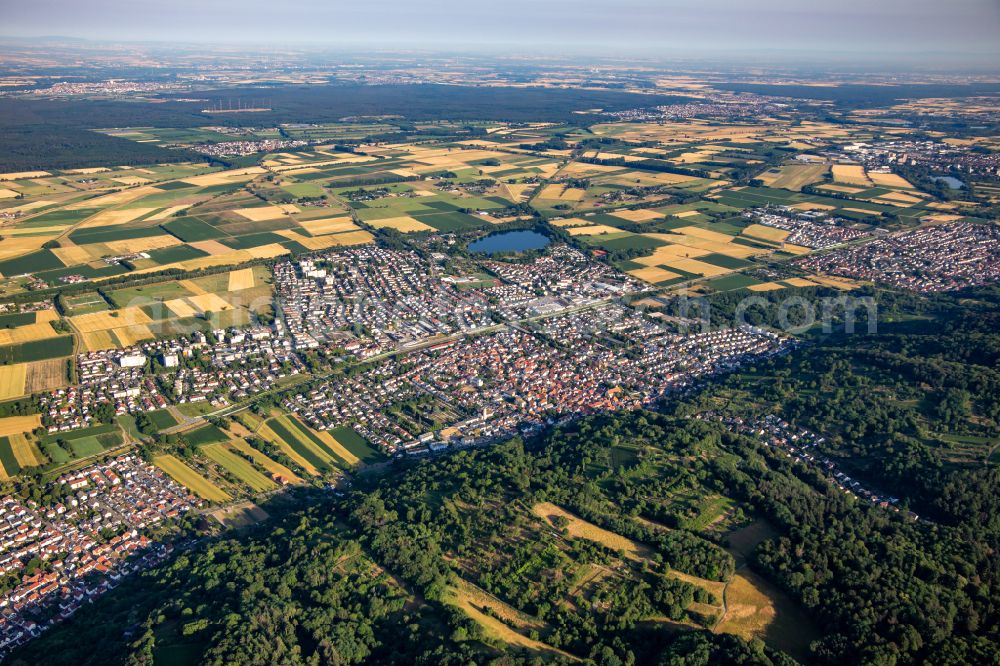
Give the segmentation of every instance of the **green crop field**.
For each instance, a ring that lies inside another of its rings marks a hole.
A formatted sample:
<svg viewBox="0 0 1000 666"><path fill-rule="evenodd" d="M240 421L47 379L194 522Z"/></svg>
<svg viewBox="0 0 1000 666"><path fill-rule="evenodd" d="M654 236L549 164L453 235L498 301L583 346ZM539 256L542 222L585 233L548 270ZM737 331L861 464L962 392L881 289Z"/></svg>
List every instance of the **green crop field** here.
<svg viewBox="0 0 1000 666"><path fill-rule="evenodd" d="M213 425L206 425L196 429L184 432L183 437L192 445L200 445L226 441L229 437Z"/></svg>
<svg viewBox="0 0 1000 666"><path fill-rule="evenodd" d="M159 467L176 481L204 499L214 502L224 502L230 500L231 496L204 477L172 455L166 454L154 458L154 464Z"/></svg>
<svg viewBox="0 0 1000 666"><path fill-rule="evenodd" d="M329 432L332 437L354 455L361 459L364 463L369 464L379 462L385 459L385 456L372 447L369 442L351 428L345 426L341 426L330 430Z"/></svg>
<svg viewBox="0 0 1000 666"><path fill-rule="evenodd" d="M168 409L159 409L147 413L147 416L152 424L159 430L161 430L175 426L179 423Z"/></svg>
<svg viewBox="0 0 1000 666"><path fill-rule="evenodd" d="M71 355L73 351L73 336L58 336L42 340L37 340L13 345L9 345L0 347L0 364L20 363L43 360Z"/></svg>
<svg viewBox="0 0 1000 666"><path fill-rule="evenodd" d="M191 242L214 239L221 237L225 235L217 229L209 224L195 217L186 217L171 220L161 225L161 227L184 242Z"/></svg>
<svg viewBox="0 0 1000 666"><path fill-rule="evenodd" d="M290 423L287 417L277 417L268 420L265 425L289 447L316 469L330 469L335 466L333 455L322 446L318 444L306 433L299 428Z"/></svg>
<svg viewBox="0 0 1000 666"><path fill-rule="evenodd" d="M241 456L236 454L224 444L217 443L203 446L199 449L203 454L227 470L254 491L259 492L275 489L278 485L257 471L251 463Z"/></svg>

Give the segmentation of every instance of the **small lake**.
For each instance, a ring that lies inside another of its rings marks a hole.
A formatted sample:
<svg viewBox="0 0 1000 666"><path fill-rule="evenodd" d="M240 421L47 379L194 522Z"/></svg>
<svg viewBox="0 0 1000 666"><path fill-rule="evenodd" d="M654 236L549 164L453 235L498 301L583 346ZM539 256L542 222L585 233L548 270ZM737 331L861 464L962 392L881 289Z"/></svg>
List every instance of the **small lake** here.
<svg viewBox="0 0 1000 666"><path fill-rule="evenodd" d="M965 188L965 184L958 179L951 176L938 176L933 179L938 182L943 182L951 189L956 190Z"/></svg>
<svg viewBox="0 0 1000 666"><path fill-rule="evenodd" d="M492 254L508 252L522 252L532 250L541 249L549 245L551 241L549 237L538 232L521 230L523 231L512 231L489 235L468 245L469 252L488 254Z"/></svg>

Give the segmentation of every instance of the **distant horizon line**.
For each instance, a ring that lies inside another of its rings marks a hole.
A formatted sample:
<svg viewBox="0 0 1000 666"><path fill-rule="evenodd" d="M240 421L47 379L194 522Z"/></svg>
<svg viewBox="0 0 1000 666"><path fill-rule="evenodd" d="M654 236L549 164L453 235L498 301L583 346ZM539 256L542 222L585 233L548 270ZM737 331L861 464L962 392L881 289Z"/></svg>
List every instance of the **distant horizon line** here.
<svg viewBox="0 0 1000 666"><path fill-rule="evenodd" d="M494 54L498 51L520 50L518 54L527 57L537 56L606 59L623 59L627 56L618 57L621 47L625 48L629 57L640 56L653 59L666 56L674 58L681 54L687 54L685 59L694 60L724 56L744 56L748 55L790 57L811 56L815 58L834 57L850 61L857 61L873 56L896 60L913 60L931 58L962 58L980 61L990 60L1000 73L1000 48L993 50L957 50L847 49L805 49L796 47L738 48L707 46L695 51L689 46L635 45L614 46L610 43L580 42L554 43L548 46L537 45L525 51L526 46L523 42L495 41L471 43L454 42L447 45L436 44L428 41L388 43L361 39L351 41L340 37L336 43L310 39L297 41L277 40L272 41L250 40L212 40L195 38L173 39L169 38L137 39L49 34L18 35L0 34L0 41L24 42L32 40L81 42L97 45L192 46L214 46L220 48L245 48L250 49L297 48L306 51L320 49L332 52L357 52L366 50L375 52L400 53L414 50L439 54L467 53L472 54Z"/></svg>

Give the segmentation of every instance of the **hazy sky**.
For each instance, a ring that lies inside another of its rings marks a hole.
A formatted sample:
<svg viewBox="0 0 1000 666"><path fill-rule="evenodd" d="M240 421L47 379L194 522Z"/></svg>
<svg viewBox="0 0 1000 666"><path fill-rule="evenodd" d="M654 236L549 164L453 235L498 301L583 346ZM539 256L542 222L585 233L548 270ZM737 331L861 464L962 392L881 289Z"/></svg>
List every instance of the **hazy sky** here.
<svg viewBox="0 0 1000 666"><path fill-rule="evenodd" d="M619 49L671 53L689 49L693 55L712 51L787 50L908 54L933 52L983 54L1000 54L1000 0L489 0L167 0L0 0L0 34L11 36L59 35L128 41L154 40L277 43L308 42L339 46L464 48L470 45L522 45L544 49L607 54Z"/></svg>

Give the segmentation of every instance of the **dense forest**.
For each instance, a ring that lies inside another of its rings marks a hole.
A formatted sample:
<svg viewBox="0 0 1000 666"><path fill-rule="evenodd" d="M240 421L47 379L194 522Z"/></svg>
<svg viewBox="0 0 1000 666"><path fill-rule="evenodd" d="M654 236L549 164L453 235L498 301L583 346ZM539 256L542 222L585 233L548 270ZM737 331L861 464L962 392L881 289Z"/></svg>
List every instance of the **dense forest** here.
<svg viewBox="0 0 1000 666"><path fill-rule="evenodd" d="M194 127L212 124L239 126L269 126L281 123L328 123L352 116L398 116L407 120L462 120L545 121L582 123L593 117L573 113L585 109L600 108L611 110L688 101L685 97L662 95L648 96L615 91L531 88L503 89L432 85L399 85L367 86L354 83L322 86L287 86L268 89L242 88L198 92L200 103L167 100L159 103L99 100L0 99L0 172L150 163L199 159L205 157L161 148L88 131L95 128L148 126L165 127ZM201 113L202 108L235 100L260 100L263 95L272 112L211 116ZM189 92L175 97L191 97Z"/></svg>

